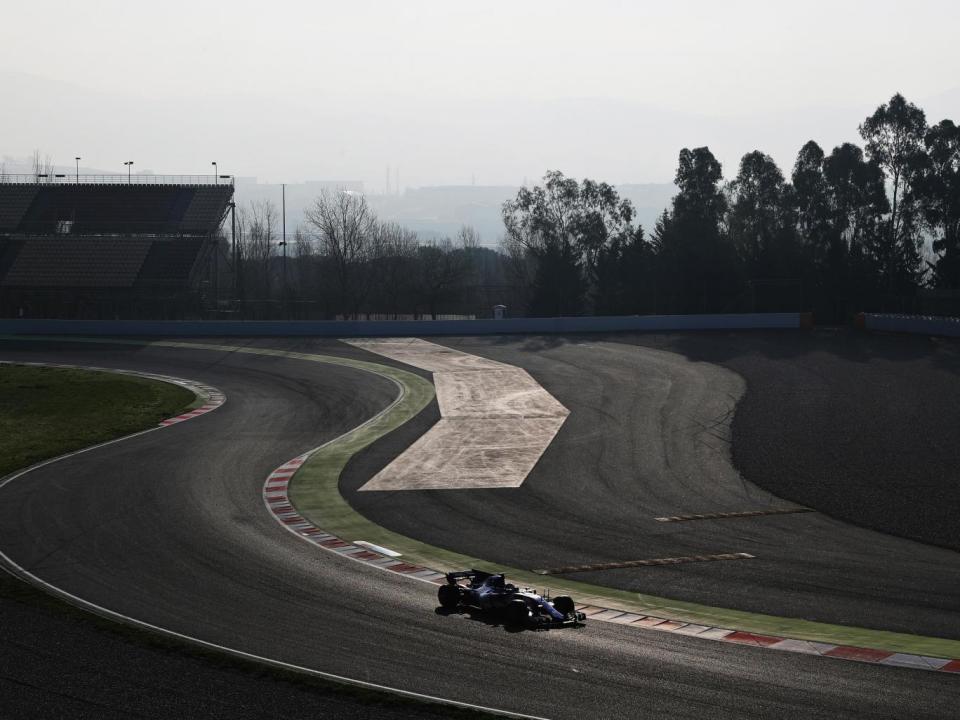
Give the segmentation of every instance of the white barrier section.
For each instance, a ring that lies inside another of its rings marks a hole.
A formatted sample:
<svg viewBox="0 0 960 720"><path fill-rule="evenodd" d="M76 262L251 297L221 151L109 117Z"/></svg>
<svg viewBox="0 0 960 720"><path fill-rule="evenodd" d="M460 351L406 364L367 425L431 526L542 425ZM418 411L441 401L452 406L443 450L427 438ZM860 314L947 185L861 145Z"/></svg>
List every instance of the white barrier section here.
<svg viewBox="0 0 960 720"><path fill-rule="evenodd" d="M419 339L343 340L355 346L433 373L441 419L409 448L363 486L361 490L403 490L499 488L520 486L562 426L569 411L542 387L523 369L455 350Z"/></svg>
<svg viewBox="0 0 960 720"><path fill-rule="evenodd" d="M893 332L897 332L955 337L960 337L960 318L946 317L874 314L864 314L864 324L867 329Z"/></svg>

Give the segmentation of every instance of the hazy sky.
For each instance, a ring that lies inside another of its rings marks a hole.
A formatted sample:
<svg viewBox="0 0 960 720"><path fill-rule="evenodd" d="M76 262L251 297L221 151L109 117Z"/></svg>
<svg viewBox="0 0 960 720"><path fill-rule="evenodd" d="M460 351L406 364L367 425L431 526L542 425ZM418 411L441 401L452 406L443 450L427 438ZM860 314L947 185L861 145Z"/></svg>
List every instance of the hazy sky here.
<svg viewBox="0 0 960 720"><path fill-rule="evenodd" d="M222 171L272 180L361 179L375 189L383 187L385 166L400 167L402 185L449 183L517 184L553 168L615 182L670 182L680 147L710 144L731 176L742 153L758 148L770 152L787 172L799 147L812 137L827 147L856 138L856 124L897 90L926 109L934 122L947 115L960 122L960 56L956 43L960 3L941 0L788 3L752 0L627 2L457 2L453 0L284 1L0 0L0 155L23 156L38 147L66 165L81 154L85 166L121 170L124 159L159 172L205 172L216 159Z"/></svg>

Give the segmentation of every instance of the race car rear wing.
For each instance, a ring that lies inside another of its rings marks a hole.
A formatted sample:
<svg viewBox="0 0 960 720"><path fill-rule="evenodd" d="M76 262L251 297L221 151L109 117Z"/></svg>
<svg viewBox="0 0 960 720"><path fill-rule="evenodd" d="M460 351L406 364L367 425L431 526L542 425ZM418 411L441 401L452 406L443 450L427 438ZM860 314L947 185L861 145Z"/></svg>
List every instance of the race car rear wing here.
<svg viewBox="0 0 960 720"><path fill-rule="evenodd" d="M486 578L491 577L493 573L472 569L472 570L452 572L446 574L446 579L449 584L456 584L459 579L468 579L474 582L483 582Z"/></svg>

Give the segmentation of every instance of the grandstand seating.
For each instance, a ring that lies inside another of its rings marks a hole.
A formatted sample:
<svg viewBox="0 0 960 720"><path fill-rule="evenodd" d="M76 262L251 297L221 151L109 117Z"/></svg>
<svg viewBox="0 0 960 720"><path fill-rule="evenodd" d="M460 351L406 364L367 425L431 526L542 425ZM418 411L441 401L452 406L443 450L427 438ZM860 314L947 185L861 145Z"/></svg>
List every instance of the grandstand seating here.
<svg viewBox="0 0 960 720"><path fill-rule="evenodd" d="M215 240L233 197L233 185L185 184L178 180L167 185L162 182L120 184L98 183L29 183L0 181L0 317L116 318L133 317L173 319L202 316L215 303L221 269L212 259Z"/></svg>
<svg viewBox="0 0 960 720"><path fill-rule="evenodd" d="M38 185L2 183L0 187L0 232L9 231L19 226L28 209L34 200L37 193Z"/></svg>
<svg viewBox="0 0 960 720"><path fill-rule="evenodd" d="M186 238L155 239L139 237L117 237L113 236L71 237L54 236L50 237L33 237L17 240L0 240L0 287L65 288L96 287L110 288L133 287L148 289L152 286L186 286L209 241L201 238Z"/></svg>
<svg viewBox="0 0 960 720"><path fill-rule="evenodd" d="M18 254L22 245L22 241L0 238L0 280L4 277Z"/></svg>
<svg viewBox="0 0 960 720"><path fill-rule="evenodd" d="M60 288L101 287L105 288L132 287L153 241L149 239L125 237L53 237L29 238L23 241L9 268L0 281L0 285L7 287Z"/></svg>
<svg viewBox="0 0 960 720"><path fill-rule="evenodd" d="M208 234L213 232L218 228L224 217L226 210L226 206L232 194L224 195L223 186L197 186L190 201L183 215L181 222L184 227L195 228L204 228L203 234Z"/></svg>
<svg viewBox="0 0 960 720"><path fill-rule="evenodd" d="M200 239L184 239L180 240L156 240L152 243L141 267L137 278L138 284L143 285L148 283L183 284L185 280L189 278L203 248L204 240Z"/></svg>
<svg viewBox="0 0 960 720"><path fill-rule="evenodd" d="M39 235L56 234L67 223L71 233L83 235L103 234L210 235L219 228L232 197L232 185L205 185L29 184L0 183L0 233Z"/></svg>

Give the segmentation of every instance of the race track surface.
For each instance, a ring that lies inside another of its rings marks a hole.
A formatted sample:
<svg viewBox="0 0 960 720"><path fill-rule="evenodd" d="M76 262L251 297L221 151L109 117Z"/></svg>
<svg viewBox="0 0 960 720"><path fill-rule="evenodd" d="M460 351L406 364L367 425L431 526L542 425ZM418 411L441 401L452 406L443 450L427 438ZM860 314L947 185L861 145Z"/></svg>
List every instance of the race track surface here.
<svg viewBox="0 0 960 720"><path fill-rule="evenodd" d="M960 340L896 335L867 335L840 330L801 335L779 334L757 336L745 347L701 337L700 343L686 342L688 353L727 366L748 378L749 388L734 420L734 456L743 474L777 495L814 507L845 521L960 551Z"/></svg>
<svg viewBox="0 0 960 720"><path fill-rule="evenodd" d="M438 615L433 587L328 554L288 533L271 518L259 498L264 478L276 465L364 420L391 401L395 389L386 381L348 369L291 360L207 351L65 345L60 349L3 342L0 357L144 370L195 379L222 388L229 399L221 409L192 421L86 453L34 472L0 490L0 547L31 572L68 591L110 609L208 641L318 669L420 692L554 718L715 717L950 717L960 701L960 685L949 675L841 662L595 623L579 631L511 632L463 617ZM278 346L357 356L334 342L271 343ZM577 523L577 514L567 506L565 518ZM603 444L592 431L589 444Z"/></svg>
<svg viewBox="0 0 960 720"><path fill-rule="evenodd" d="M351 504L376 522L418 539L516 567L535 569L693 555L747 552L755 560L579 572L568 577L627 590L762 613L960 639L960 563L955 552L856 527L820 513L674 523L656 522L657 517L697 513L750 511L794 506L747 481L729 465L729 423L746 378L747 398L736 412L735 450L748 478L788 498L831 512L870 507L889 513L893 505L864 490L871 476L894 495L901 516L930 520L934 504L949 508L960 496L956 483L940 482L940 492L912 502L915 476L958 460L957 423L960 419L960 375L941 368L942 357L917 358L902 368L895 357L855 363L844 354L830 353L831 342L850 355L847 343L798 333L617 336L607 341L585 337L443 339L451 347L524 368L572 412L558 436L520 489L356 493L354 489L435 420L429 413L369 449L348 467L340 486ZM918 387L931 396L914 402L908 429L895 428L896 411ZM903 463L883 462L893 452L902 447L915 464L905 487L896 482ZM904 446L923 437L922 451ZM938 419L917 419L927 411Z"/></svg>

